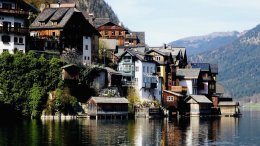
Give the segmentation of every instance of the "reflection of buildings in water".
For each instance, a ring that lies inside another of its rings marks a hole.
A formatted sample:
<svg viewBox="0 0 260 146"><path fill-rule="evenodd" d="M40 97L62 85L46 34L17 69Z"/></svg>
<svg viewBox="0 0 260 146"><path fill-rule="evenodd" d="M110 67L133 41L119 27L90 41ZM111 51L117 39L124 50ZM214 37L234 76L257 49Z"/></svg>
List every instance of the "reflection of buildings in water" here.
<svg viewBox="0 0 260 146"><path fill-rule="evenodd" d="M160 145L161 134L163 122L160 120L151 120L143 118L137 118L132 125L132 127L128 127L133 129L128 129L128 133L129 132L131 131L131 135L129 135L129 140L132 141L133 139L134 143L132 145L142 146L143 145Z"/></svg>
<svg viewBox="0 0 260 146"><path fill-rule="evenodd" d="M238 129L239 131L238 127L239 123L239 118L231 117L221 117L220 123L219 134L220 135L225 136L229 136L233 135L233 136L238 134ZM220 137L220 139L222 138L224 137Z"/></svg>
<svg viewBox="0 0 260 146"><path fill-rule="evenodd" d="M165 146L170 145L183 145L185 144L186 136L185 131L189 130L187 129L189 125L189 120L188 122L186 118L175 118L171 119L165 119L164 122L162 130L161 139L161 145Z"/></svg>
<svg viewBox="0 0 260 146"><path fill-rule="evenodd" d="M186 134L187 132L186 144L189 145L203 145L206 143L214 143L217 139L219 132L220 119L217 117L211 118L213 117L190 117L190 126L187 131Z"/></svg>

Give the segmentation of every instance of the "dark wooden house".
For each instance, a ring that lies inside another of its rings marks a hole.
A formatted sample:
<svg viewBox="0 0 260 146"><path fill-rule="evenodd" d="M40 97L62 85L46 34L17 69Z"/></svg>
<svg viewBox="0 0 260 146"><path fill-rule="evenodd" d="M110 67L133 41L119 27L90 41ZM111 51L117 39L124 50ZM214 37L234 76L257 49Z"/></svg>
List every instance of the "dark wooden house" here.
<svg viewBox="0 0 260 146"><path fill-rule="evenodd" d="M109 97L92 97L87 101L88 107L88 114L90 117L103 118L112 118L123 117L127 118L128 114L128 103L129 103L127 99L122 97L121 98Z"/></svg>
<svg viewBox="0 0 260 146"><path fill-rule="evenodd" d="M30 50L46 51L44 52L56 51L60 53L66 48L72 49L72 48L76 49L79 53L85 57L85 61L86 60L91 58L88 57L97 58L98 54L99 32L93 27L79 10L74 7L66 7L66 5L62 5L59 7L47 7L42 11L31 25L30 28L30 33L32 37L31 39ZM85 56L88 54L84 54L86 52L92 56Z"/></svg>
<svg viewBox="0 0 260 146"><path fill-rule="evenodd" d="M179 111L183 111L184 106L184 102L183 95L181 94L166 90L165 91L164 89L163 94L162 106L168 110L169 111L169 115L173 115L171 114L176 113Z"/></svg>

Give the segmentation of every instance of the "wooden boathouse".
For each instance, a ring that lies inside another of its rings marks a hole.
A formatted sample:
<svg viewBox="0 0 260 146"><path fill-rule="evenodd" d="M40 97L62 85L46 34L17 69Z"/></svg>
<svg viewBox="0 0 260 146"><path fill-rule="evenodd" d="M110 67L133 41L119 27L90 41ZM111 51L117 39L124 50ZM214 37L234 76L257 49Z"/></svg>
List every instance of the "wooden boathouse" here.
<svg viewBox="0 0 260 146"><path fill-rule="evenodd" d="M92 97L87 101L88 107L88 116L89 114L90 118L103 119L117 119L128 118L128 105L129 101L126 98L122 97Z"/></svg>

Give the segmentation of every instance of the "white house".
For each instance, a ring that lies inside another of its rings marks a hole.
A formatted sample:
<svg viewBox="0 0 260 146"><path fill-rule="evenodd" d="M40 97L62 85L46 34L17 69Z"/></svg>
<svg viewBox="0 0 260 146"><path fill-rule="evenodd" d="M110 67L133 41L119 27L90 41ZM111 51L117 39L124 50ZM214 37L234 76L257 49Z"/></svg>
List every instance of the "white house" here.
<svg viewBox="0 0 260 146"><path fill-rule="evenodd" d="M26 44L26 37L29 33L29 30L27 25L26 27L26 22L30 12L33 8L28 4L23 1L0 0L0 54L5 51L8 51L9 53L13 53L16 51L20 51L24 53L25 52Z"/></svg>
<svg viewBox="0 0 260 146"><path fill-rule="evenodd" d="M119 61L118 65L118 70L122 75L125 80L130 83L127 85L135 85L135 87L141 100L151 101L152 100L156 99L160 102L161 102L162 92L162 82L160 77L155 74L156 72L156 62L153 61L152 56L146 55L142 53L136 49L128 49L121 55Z"/></svg>
<svg viewBox="0 0 260 146"><path fill-rule="evenodd" d="M84 65L89 64L91 64L92 60L92 52L91 50L92 46L91 41L92 43L91 38L92 37L87 36L83 36L83 63Z"/></svg>
<svg viewBox="0 0 260 146"><path fill-rule="evenodd" d="M198 94L197 89L198 89L197 85L200 72L200 69L178 69L176 74L179 78L179 85L182 86L187 87L187 95L196 95Z"/></svg>

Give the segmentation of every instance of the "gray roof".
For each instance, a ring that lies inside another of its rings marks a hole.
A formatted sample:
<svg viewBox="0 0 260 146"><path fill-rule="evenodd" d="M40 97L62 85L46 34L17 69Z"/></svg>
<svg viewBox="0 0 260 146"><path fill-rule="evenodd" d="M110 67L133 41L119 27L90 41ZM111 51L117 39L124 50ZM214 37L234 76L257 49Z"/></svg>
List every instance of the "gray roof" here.
<svg viewBox="0 0 260 146"><path fill-rule="evenodd" d="M219 104L217 105L222 106L238 106L240 104L237 102L230 102L226 101L228 102L219 102Z"/></svg>
<svg viewBox="0 0 260 146"><path fill-rule="evenodd" d="M189 97L184 100L189 99L191 99L191 98L197 102L198 103L212 103L206 96L202 95L189 95L191 96L187 96ZM190 100L187 102L189 103Z"/></svg>
<svg viewBox="0 0 260 146"><path fill-rule="evenodd" d="M105 67L105 71L106 69L108 73L113 74L120 74L122 73L118 72L115 70L109 67Z"/></svg>
<svg viewBox="0 0 260 146"><path fill-rule="evenodd" d="M186 79L197 79L198 78L200 73L200 69L178 69L176 74L177 76L181 76L185 78Z"/></svg>
<svg viewBox="0 0 260 146"><path fill-rule="evenodd" d="M59 28L63 28L67 23L71 17L75 12L80 13L81 13L80 11L75 8L45 8L43 12L38 15L38 16L30 26L30 29L41 29L46 28L44 29ZM57 22L57 24L52 23L54 22ZM43 23L45 24L42 24Z"/></svg>
<svg viewBox="0 0 260 146"><path fill-rule="evenodd" d="M127 103L125 104L129 103L128 99L127 99L123 97L117 98L119 97L91 97L89 100L93 99L96 103Z"/></svg>
<svg viewBox="0 0 260 146"><path fill-rule="evenodd" d="M174 95L180 97L182 97L184 95L177 93L171 91L165 90L163 91Z"/></svg>

